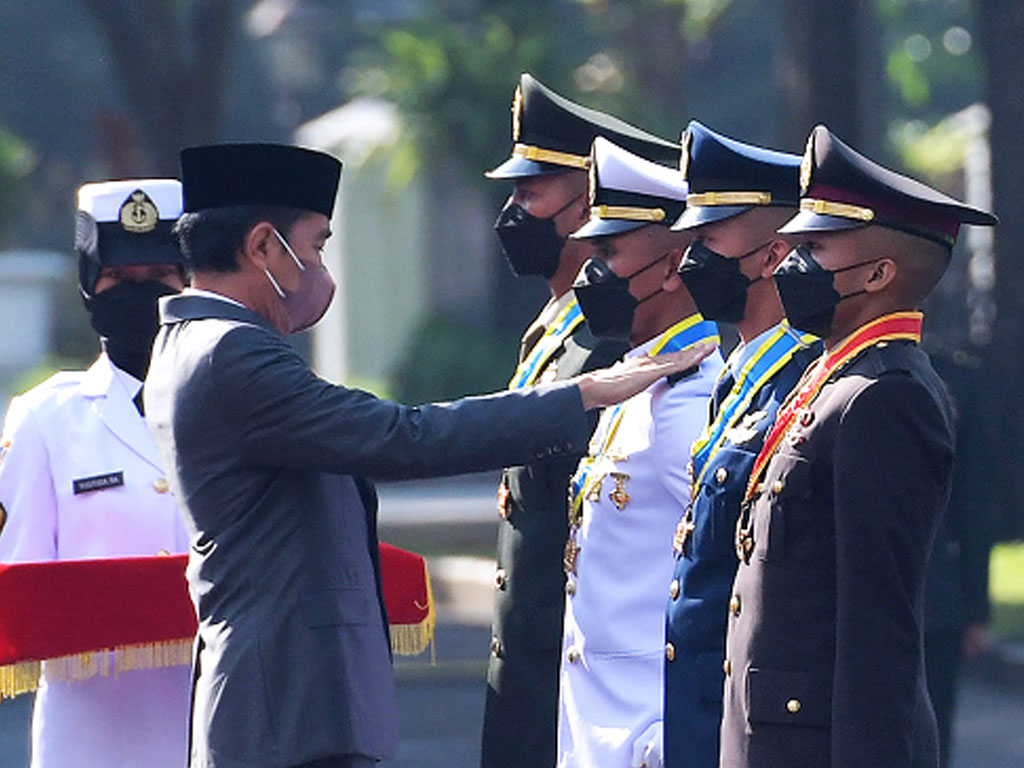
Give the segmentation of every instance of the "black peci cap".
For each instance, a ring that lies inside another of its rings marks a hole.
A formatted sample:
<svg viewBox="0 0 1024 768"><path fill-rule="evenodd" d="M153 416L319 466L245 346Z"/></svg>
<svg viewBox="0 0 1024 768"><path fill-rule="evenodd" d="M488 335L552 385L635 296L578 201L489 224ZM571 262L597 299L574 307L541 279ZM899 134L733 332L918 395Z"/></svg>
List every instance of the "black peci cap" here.
<svg viewBox="0 0 1024 768"><path fill-rule="evenodd" d="M999 220L992 214L962 203L920 182L882 167L855 151L822 125L817 125L809 136L801 168L801 191L800 212L778 231L785 234L845 230L871 225L877 225L903 231L952 247L962 223L994 226Z"/></svg>
<svg viewBox="0 0 1024 768"><path fill-rule="evenodd" d="M512 133L513 147L510 158L484 175L493 179L512 179L561 173L571 169L585 170L592 142L599 135L648 160L674 166L678 163L680 150L679 145L648 133L610 115L576 104L547 88L529 74L523 72L512 103Z"/></svg>
<svg viewBox="0 0 1024 768"><path fill-rule="evenodd" d="M757 206L779 206L797 208L799 201L799 171L801 159L798 155L780 152L741 142L716 133L697 121L691 121L682 136L683 149L680 167L690 187L686 210L673 227L677 230L688 229L737 215Z"/></svg>
<svg viewBox="0 0 1024 768"><path fill-rule="evenodd" d="M180 154L185 213L191 213L217 207L261 205L289 207L316 212L331 217L341 171L341 161L323 152L288 145L270 144L218 144L185 148Z"/></svg>

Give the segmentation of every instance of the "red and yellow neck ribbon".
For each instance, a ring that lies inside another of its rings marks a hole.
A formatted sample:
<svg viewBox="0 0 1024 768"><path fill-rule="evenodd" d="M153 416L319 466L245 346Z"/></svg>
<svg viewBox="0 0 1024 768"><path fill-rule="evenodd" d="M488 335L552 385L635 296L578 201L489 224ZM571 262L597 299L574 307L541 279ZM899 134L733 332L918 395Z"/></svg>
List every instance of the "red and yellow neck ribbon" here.
<svg viewBox="0 0 1024 768"><path fill-rule="evenodd" d="M833 351L824 353L817 363L809 367L803 378L781 409L754 463L745 493L745 501L753 497L768 463L777 450L802 411L811 404L827 381L840 369L867 349L880 343L896 340L908 340L919 344L921 337L923 314L919 312L898 312L880 317L862 326L846 338Z"/></svg>

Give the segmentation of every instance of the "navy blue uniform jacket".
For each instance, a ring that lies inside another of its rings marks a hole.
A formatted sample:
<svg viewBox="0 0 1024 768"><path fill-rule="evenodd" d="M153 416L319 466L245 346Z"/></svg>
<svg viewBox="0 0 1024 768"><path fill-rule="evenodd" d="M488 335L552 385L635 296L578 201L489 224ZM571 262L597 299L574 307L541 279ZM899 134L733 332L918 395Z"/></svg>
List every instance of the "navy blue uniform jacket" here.
<svg viewBox="0 0 1024 768"><path fill-rule="evenodd" d="M675 653L665 660L664 751L666 768L715 768L719 760L719 732L722 708L727 607L738 561L735 552L735 527L751 467L779 408L808 365L822 350L819 342L808 349L798 350L786 365L758 390L746 412L751 424L741 416L735 424L750 428L735 441L727 439L706 464L699 494L693 503L693 521L695 528L682 554L678 553L667 609L666 641L672 645Z"/></svg>

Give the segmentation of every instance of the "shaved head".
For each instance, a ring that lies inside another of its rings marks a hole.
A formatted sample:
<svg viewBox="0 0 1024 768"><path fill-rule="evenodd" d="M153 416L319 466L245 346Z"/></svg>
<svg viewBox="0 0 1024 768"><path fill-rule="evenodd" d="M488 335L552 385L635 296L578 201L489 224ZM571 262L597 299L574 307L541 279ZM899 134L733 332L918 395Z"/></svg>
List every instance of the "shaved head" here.
<svg viewBox="0 0 1024 768"><path fill-rule="evenodd" d="M944 245L913 235L893 229L872 225L862 230L865 255L872 252L878 256L891 258L897 264L898 272L892 287L901 301L910 306L918 307L940 280L951 260L951 250Z"/></svg>

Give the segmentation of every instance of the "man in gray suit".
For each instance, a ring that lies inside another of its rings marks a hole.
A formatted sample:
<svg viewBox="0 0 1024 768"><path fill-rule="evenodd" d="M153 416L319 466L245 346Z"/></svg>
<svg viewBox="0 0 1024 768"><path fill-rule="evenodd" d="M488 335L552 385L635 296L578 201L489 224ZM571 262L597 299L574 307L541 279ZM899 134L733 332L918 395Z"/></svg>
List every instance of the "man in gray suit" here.
<svg viewBox="0 0 1024 768"><path fill-rule="evenodd" d="M194 287L161 305L161 326L145 387L145 409L191 536L188 580L199 618L191 734L192 768L334 768L369 765L392 754L396 743L396 711L379 577L373 488L362 476L392 479L476 471L582 450L588 437L585 411L624 399L661 377L694 365L710 348L584 375L567 382L415 409L318 379L283 336L316 323L331 301L334 284L318 254L327 238L341 163L324 153L277 145L223 145L190 148L181 153L185 214L177 228Z"/></svg>

